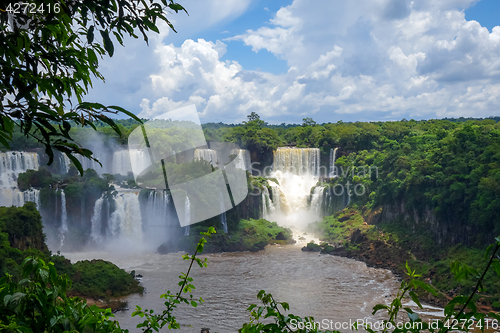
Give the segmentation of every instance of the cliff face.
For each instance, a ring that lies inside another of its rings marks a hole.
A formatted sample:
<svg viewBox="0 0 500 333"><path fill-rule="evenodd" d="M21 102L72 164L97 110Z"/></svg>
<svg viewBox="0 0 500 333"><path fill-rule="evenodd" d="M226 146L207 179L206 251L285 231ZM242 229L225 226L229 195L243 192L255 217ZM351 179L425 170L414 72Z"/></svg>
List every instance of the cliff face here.
<svg viewBox="0 0 500 333"><path fill-rule="evenodd" d="M250 192L247 197L240 203L226 213L228 218L228 220L238 222L242 219L259 219L262 211L261 207L262 203L262 195L252 195Z"/></svg>
<svg viewBox="0 0 500 333"><path fill-rule="evenodd" d="M454 245L460 243L474 246L482 243L485 244L489 241L477 230L472 226L455 221L445 216L441 216L427 205L423 208L408 207L403 199L399 203L386 204L372 211L367 218L369 224L397 223L407 228L409 234L423 231L430 232L438 245Z"/></svg>
<svg viewBox="0 0 500 333"><path fill-rule="evenodd" d="M0 231L7 234L10 245L12 248L16 248L20 250L33 249L48 253L48 249L45 243L45 236L43 232L42 221L40 213L36 209L36 205L32 202L28 202L22 207L0 207Z"/></svg>

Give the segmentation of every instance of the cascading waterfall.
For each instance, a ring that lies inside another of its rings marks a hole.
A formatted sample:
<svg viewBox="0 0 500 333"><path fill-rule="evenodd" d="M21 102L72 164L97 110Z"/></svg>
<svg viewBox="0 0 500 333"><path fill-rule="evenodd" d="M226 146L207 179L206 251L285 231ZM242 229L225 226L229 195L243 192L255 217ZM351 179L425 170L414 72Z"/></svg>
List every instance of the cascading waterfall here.
<svg viewBox="0 0 500 333"><path fill-rule="evenodd" d="M31 188L23 192L23 201L19 206L25 205L24 204L25 202L30 201L35 203L38 211L40 211L40 190Z"/></svg>
<svg viewBox="0 0 500 333"><path fill-rule="evenodd" d="M93 214L91 218L91 232L90 237L92 242L99 243L101 243L103 239L102 230L102 207L104 202L104 198L102 195L96 202L94 206Z"/></svg>
<svg viewBox="0 0 500 333"><path fill-rule="evenodd" d="M121 150L114 152L113 156L112 169L112 173L115 174L127 175L130 170L131 172L130 157L130 156L127 150Z"/></svg>
<svg viewBox="0 0 500 333"><path fill-rule="evenodd" d="M110 210L111 208L110 201L109 197L108 200L106 202L106 217L108 221L109 221L111 214Z"/></svg>
<svg viewBox="0 0 500 333"><path fill-rule="evenodd" d="M270 176L278 181L278 184L271 180L267 180L271 191L271 200L269 200L269 193L266 193L267 189L263 189L263 216L267 216L267 218L289 227L305 227L308 223L320 220L327 211L325 201L326 195L324 186L317 186L320 175L327 172L320 173L320 150L317 148L291 148L279 147L274 154L274 158L273 171ZM329 158L334 162L330 164L331 170L334 169L335 150L332 150Z"/></svg>
<svg viewBox="0 0 500 333"><path fill-rule="evenodd" d="M338 148L335 148L330 150L330 163L329 178L332 178L337 177L337 173L335 169L335 165L336 153Z"/></svg>
<svg viewBox="0 0 500 333"><path fill-rule="evenodd" d="M142 226L142 220L139 201L137 192L126 192L119 192L115 199L115 203L116 209L111 215L109 223L110 233L115 239L128 239L141 242L143 237Z"/></svg>
<svg viewBox="0 0 500 333"><path fill-rule="evenodd" d="M145 151L141 149L130 149L128 150L119 150L113 153L113 158L112 162L111 171L114 174L128 175L128 173L133 171L132 168L132 162L135 170L145 170L149 165L150 160Z"/></svg>
<svg viewBox="0 0 500 333"><path fill-rule="evenodd" d="M326 187L318 186L314 188L313 193L311 197L311 203L310 208L311 206L311 211L316 214L318 218L322 218L323 216L324 210L322 209L323 205L323 196L325 188Z"/></svg>
<svg viewBox="0 0 500 333"><path fill-rule="evenodd" d="M336 185L338 186L326 187L323 193L323 215L331 215L338 211L342 210L349 205L350 201L350 195L347 191L344 186Z"/></svg>
<svg viewBox="0 0 500 333"><path fill-rule="evenodd" d="M226 211L224 203L223 196L222 192L220 192L220 199L221 211L223 211L223 212L220 216L222 228L223 230L226 234L228 233L227 222L226 214L225 209Z"/></svg>
<svg viewBox="0 0 500 333"><path fill-rule="evenodd" d="M250 153L248 150L244 149L234 149L231 153L237 155L236 157L237 161L236 164L236 168L238 168L244 170L251 171L251 162Z"/></svg>
<svg viewBox="0 0 500 333"><path fill-rule="evenodd" d="M65 195L64 190L60 190L61 202L61 223L59 228L59 232L61 241L60 247L64 246L65 234L68 232L67 217L66 199Z"/></svg>
<svg viewBox="0 0 500 333"><path fill-rule="evenodd" d="M310 175L318 177L320 174L320 152L319 148L289 148L279 147L274 153L273 171L280 171L284 173L291 173L297 175Z"/></svg>
<svg viewBox="0 0 500 333"><path fill-rule="evenodd" d="M265 219L268 219L269 213L269 206L271 202L269 192L267 188L268 187L263 187L262 194L262 215L261 217Z"/></svg>
<svg viewBox="0 0 500 333"><path fill-rule="evenodd" d="M26 172L29 169L38 170L39 166L38 156L37 153L21 152L7 152L3 153L0 153L0 206L23 206L25 201L34 201L39 208L39 198L37 190L31 189L24 192L24 193L19 190L17 184L17 179L20 173Z"/></svg>
<svg viewBox="0 0 500 333"><path fill-rule="evenodd" d="M146 221L147 226L165 226L167 220L169 216L169 204L171 200L170 195L165 191L151 191L148 195L146 214Z"/></svg>
<svg viewBox="0 0 500 333"><path fill-rule="evenodd" d="M187 224L184 228L184 234L185 236L189 236L190 229L191 215L191 210L189 197L186 197L185 206L185 220L187 223Z"/></svg>
<svg viewBox="0 0 500 333"><path fill-rule="evenodd" d="M281 187L273 181L268 180L268 184L270 185L271 189L273 205L271 207L271 211L274 213L280 213L289 214L293 211L287 196Z"/></svg>
<svg viewBox="0 0 500 333"><path fill-rule="evenodd" d="M71 161L70 160L64 153L60 153L59 158L60 174L63 175L67 174L69 172L70 164Z"/></svg>
<svg viewBox="0 0 500 333"><path fill-rule="evenodd" d="M196 149L194 152L194 158L197 160L204 160L209 162L213 165L212 166L216 167L218 162L217 156L217 152L215 150L209 149Z"/></svg>
<svg viewBox="0 0 500 333"><path fill-rule="evenodd" d="M106 168L106 155L98 152L94 152L93 155L96 158L101 162L102 166L97 162L93 160L87 158L80 155L75 155L79 162L81 163L83 170L92 169L96 171L100 176L101 174L109 172Z"/></svg>
<svg viewBox="0 0 500 333"><path fill-rule="evenodd" d="M62 234L66 233L68 230L67 219L67 215L66 198L64 190L62 188L61 193L61 225L60 230Z"/></svg>
<svg viewBox="0 0 500 333"><path fill-rule="evenodd" d="M151 190L147 195L147 200L140 202L143 206L143 224L147 239L151 242L156 242L160 245L169 236L170 228L172 227L171 222L173 220L173 216L176 215L171 196L167 191L157 191Z"/></svg>

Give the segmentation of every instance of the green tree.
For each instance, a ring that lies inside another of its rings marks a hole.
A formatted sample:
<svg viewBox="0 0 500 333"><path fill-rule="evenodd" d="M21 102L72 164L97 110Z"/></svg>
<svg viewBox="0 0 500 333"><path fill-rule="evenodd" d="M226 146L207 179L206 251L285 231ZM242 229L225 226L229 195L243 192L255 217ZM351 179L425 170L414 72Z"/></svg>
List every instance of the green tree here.
<svg viewBox="0 0 500 333"><path fill-rule="evenodd" d="M24 135L32 137L45 146L45 150L49 157L49 165L53 160L53 148L66 153L83 175L83 169L73 154L80 154L92 159L92 152L77 145L70 134L71 127L77 125L95 127L94 122L99 120L108 124L120 135L120 128L106 115L122 112L140 122L136 116L118 106L105 106L99 103L84 101L84 97L92 83L93 79L105 80L98 69L100 60L105 56L114 56L114 38L121 46L126 35L137 38L139 33L147 43L149 31L159 32L157 24L160 20L164 21L175 31L173 26L166 16L167 10L186 11L183 7L172 0L151 1L131 0L91 0L75 1L53 0L31 0L23 2L5 0L0 7L0 100L0 143L8 148L13 138L14 129L17 125Z"/></svg>
<svg viewBox="0 0 500 333"><path fill-rule="evenodd" d="M255 127L260 129L261 128L265 125L265 121L261 120L259 115L255 112L251 112L251 114L247 116L248 120L249 121L244 121L243 124L245 124L245 127Z"/></svg>
<svg viewBox="0 0 500 333"><path fill-rule="evenodd" d="M303 118L303 122L302 126L315 126L317 123L310 117L305 117L307 118Z"/></svg>

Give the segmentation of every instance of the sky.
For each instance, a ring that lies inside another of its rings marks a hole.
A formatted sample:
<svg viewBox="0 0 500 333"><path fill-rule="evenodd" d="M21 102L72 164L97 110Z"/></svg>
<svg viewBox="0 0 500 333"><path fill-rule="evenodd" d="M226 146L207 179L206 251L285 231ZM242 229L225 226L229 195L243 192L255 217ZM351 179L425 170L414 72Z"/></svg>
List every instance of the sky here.
<svg viewBox="0 0 500 333"><path fill-rule="evenodd" d="M190 13L170 13L169 17L178 32L173 32L165 25L160 25L160 34L150 34L149 46L142 40L125 38L125 47L116 46L114 57L101 60L100 69L107 81L95 83L86 100L111 105L119 105L144 118L151 118L187 105L195 104L202 122L240 123L253 111L270 124L301 123L303 118L310 117L319 123L343 121L380 121L408 119L430 119L450 117L487 117L500 115L500 25L500 0L287 0L178 0Z"/></svg>

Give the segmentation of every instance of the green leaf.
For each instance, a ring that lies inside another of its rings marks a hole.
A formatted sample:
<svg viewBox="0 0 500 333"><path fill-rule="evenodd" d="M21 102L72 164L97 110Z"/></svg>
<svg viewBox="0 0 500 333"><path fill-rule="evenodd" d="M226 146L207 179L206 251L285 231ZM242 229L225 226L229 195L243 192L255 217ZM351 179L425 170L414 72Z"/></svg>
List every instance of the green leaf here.
<svg viewBox="0 0 500 333"><path fill-rule="evenodd" d="M418 297L414 291L410 291L409 294L414 302L422 309L423 308L420 302Z"/></svg>
<svg viewBox="0 0 500 333"><path fill-rule="evenodd" d="M422 281L418 280L414 280L413 283L417 286L422 288L428 292L429 292L435 296L437 296L437 292L434 287Z"/></svg>
<svg viewBox="0 0 500 333"><path fill-rule="evenodd" d="M144 24L151 30L157 33L159 33L159 31L155 24L147 19L148 18L144 18L143 21Z"/></svg>
<svg viewBox="0 0 500 333"><path fill-rule="evenodd" d="M182 5L175 3L171 3L170 5L169 3L169 8L170 8L176 12L177 14L178 12L179 11L184 11L189 15L187 11Z"/></svg>
<svg viewBox="0 0 500 333"><path fill-rule="evenodd" d="M128 116L139 122L141 124L143 124L143 121L134 114L132 112L128 111L125 109L121 107L117 106L109 106L106 108L111 109L113 109L123 113Z"/></svg>
<svg viewBox="0 0 500 333"><path fill-rule="evenodd" d="M373 315L378 311L384 309L389 310L389 307L387 305L383 304L378 304L374 306L373 309L372 315Z"/></svg>
<svg viewBox="0 0 500 333"><path fill-rule="evenodd" d="M87 32L87 41L89 44L93 43L94 37L94 30L95 26L93 25L91 26L90 26Z"/></svg>
<svg viewBox="0 0 500 333"><path fill-rule="evenodd" d="M112 42L109 36L109 34L107 30L100 30L101 35L103 39L104 45L104 47L108 53L110 57L112 57L114 53L114 47Z"/></svg>
<svg viewBox="0 0 500 333"><path fill-rule="evenodd" d="M71 154L67 154L67 156L73 163L79 172L82 177L84 172L84 171L82 166L78 159Z"/></svg>
<svg viewBox="0 0 500 333"><path fill-rule="evenodd" d="M252 304L247 308L247 312L248 310L249 312L253 310L257 305L256 304Z"/></svg>

